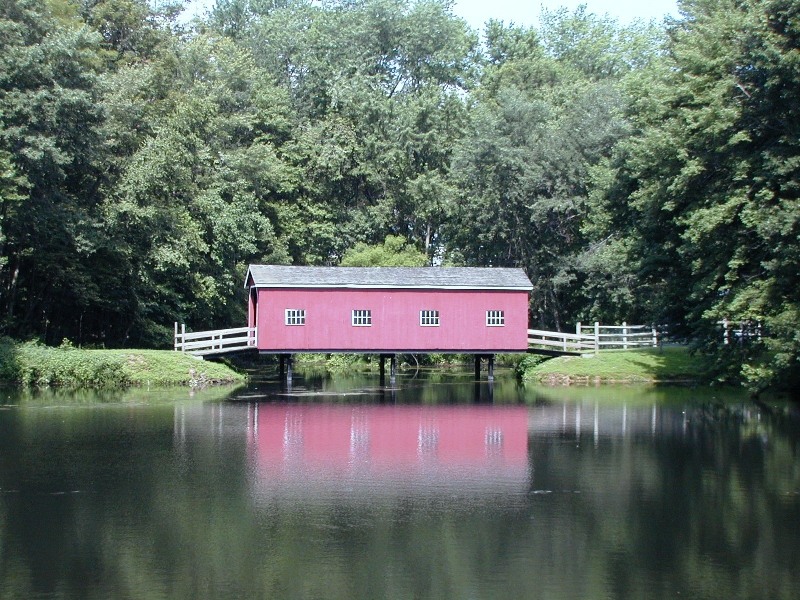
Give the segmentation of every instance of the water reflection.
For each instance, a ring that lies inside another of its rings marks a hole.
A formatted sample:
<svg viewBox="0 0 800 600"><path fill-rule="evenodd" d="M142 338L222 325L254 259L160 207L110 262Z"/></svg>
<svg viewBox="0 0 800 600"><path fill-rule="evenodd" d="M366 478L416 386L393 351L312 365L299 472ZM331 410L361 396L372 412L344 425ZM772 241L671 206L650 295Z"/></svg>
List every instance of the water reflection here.
<svg viewBox="0 0 800 600"><path fill-rule="evenodd" d="M261 495L288 497L309 501L347 495L357 501L365 494L386 496L439 494L476 496L484 493L499 494L528 491L528 420L526 407L461 406L457 407L283 405L254 405L252 412L252 452L255 462L256 488Z"/></svg>
<svg viewBox="0 0 800 600"><path fill-rule="evenodd" d="M800 552L800 428L791 411L712 397L684 389L669 391L637 388L525 389L510 381L497 381L494 404L476 403L471 377L399 383L391 401L369 378L314 383L298 378L293 394L267 383L230 393L225 401L179 398L172 402L109 398L99 405L58 400L12 401L0 412L0 598L487 598L798 598L800 587L795 558Z"/></svg>

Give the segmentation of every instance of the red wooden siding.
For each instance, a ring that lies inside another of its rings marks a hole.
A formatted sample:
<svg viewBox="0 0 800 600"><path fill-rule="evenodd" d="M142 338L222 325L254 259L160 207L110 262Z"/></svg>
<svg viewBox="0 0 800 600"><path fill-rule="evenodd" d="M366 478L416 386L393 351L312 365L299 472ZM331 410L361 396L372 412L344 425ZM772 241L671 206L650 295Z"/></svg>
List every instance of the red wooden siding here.
<svg viewBox="0 0 800 600"><path fill-rule="evenodd" d="M525 351L527 347L527 325L528 291L504 290L337 289L262 289L258 289L258 298L255 308L252 303L249 308L257 310L258 348L263 351L359 351L366 352L419 351L482 352ZM304 309L306 325L289 327L285 323L285 309ZM352 326L351 317L353 309L371 311L372 326ZM420 326L421 310L439 310L440 326ZM490 310L504 310L505 326L486 326L486 313Z"/></svg>

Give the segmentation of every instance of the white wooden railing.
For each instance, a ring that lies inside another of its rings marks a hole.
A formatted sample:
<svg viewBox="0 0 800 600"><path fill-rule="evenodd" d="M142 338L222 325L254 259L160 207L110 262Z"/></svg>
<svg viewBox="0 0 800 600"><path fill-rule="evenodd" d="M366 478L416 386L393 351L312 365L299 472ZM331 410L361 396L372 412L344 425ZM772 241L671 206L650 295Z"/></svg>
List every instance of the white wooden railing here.
<svg viewBox="0 0 800 600"><path fill-rule="evenodd" d="M576 326L576 332L590 335L594 337L597 350L604 348L618 348L627 349L633 347L656 347L658 343L658 331L654 326L642 325L630 325L624 322L620 325L601 325L598 321L588 326L578 322Z"/></svg>
<svg viewBox="0 0 800 600"><path fill-rule="evenodd" d="M726 318L721 321L717 321L717 325L722 326L723 344L728 346L732 342L741 343L745 341L755 340L760 341L762 337L762 326L760 321L747 320L739 321L730 321Z"/></svg>
<svg viewBox="0 0 800 600"><path fill-rule="evenodd" d="M175 323L174 344L174 350L188 353L197 356L234 352L256 347L257 328L246 327L186 333L185 325L181 325L179 330L178 323Z"/></svg>
<svg viewBox="0 0 800 600"><path fill-rule="evenodd" d="M588 325L577 322L575 334L569 333L528 329L528 347L541 348L558 351L580 353L587 351L598 352L602 349L617 348L626 349L630 348L650 346L654 347L658 345L659 334L655 327L640 325L629 325L625 322L621 325L602 325L598 322Z"/></svg>
<svg viewBox="0 0 800 600"><path fill-rule="evenodd" d="M529 347L543 347L547 349L558 350L565 352L581 352L585 350L595 350L595 340L594 336L530 329L528 331L528 343Z"/></svg>

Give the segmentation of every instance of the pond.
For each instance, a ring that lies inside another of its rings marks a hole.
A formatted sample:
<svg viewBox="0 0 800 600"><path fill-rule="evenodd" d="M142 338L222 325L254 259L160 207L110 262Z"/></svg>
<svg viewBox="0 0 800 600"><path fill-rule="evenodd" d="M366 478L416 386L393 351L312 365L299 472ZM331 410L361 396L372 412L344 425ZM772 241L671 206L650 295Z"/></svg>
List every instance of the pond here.
<svg viewBox="0 0 800 600"><path fill-rule="evenodd" d="M322 599L685 598L800 598L800 414L790 405L757 405L731 393L683 388L596 387L576 388L523 387L501 375L492 388L460 373L401 375L395 388L380 387L374 375L331 378L300 373L290 390L268 381L237 389L134 391L106 394L0 392L0 598L318 598Z"/></svg>

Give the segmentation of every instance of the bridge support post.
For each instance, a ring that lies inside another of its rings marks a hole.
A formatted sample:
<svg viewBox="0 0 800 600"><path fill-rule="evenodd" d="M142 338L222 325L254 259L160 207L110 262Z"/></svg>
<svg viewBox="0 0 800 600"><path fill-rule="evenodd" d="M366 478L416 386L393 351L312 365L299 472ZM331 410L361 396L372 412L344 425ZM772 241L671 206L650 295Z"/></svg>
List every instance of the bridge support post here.
<svg viewBox="0 0 800 600"><path fill-rule="evenodd" d="M396 355L390 354L379 354L379 373L380 385L385 385L386 377L386 367L385 362L388 358L390 362L390 384L395 384L397 366L396 361Z"/></svg>
<svg viewBox="0 0 800 600"><path fill-rule="evenodd" d="M481 363L484 357L487 359L488 370L487 373L489 382L493 382L494 378L494 363L495 355L493 354L484 355L476 354L474 356L475 380L480 382L481 376Z"/></svg>
<svg viewBox="0 0 800 600"><path fill-rule="evenodd" d="M285 381L288 387L291 388L293 373L293 355L289 354L279 354L279 378L281 382Z"/></svg>

